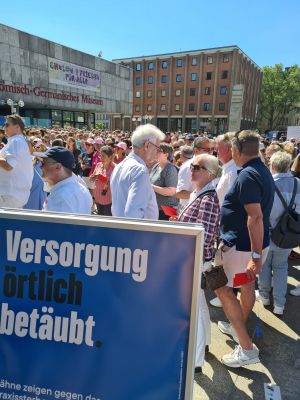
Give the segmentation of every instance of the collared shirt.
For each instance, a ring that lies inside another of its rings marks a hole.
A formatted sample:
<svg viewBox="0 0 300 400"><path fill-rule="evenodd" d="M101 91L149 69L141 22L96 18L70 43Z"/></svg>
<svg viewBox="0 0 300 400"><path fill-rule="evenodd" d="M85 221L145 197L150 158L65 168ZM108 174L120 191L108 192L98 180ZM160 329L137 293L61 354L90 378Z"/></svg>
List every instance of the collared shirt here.
<svg viewBox="0 0 300 400"><path fill-rule="evenodd" d="M192 192L195 188L195 186L193 182L192 184L190 166L194 160L194 156L193 158L185 161L181 166L179 170L178 177L178 181L177 185L176 192L185 191ZM187 199L180 199L179 203L180 203L181 208L188 204L189 200Z"/></svg>
<svg viewBox="0 0 300 400"><path fill-rule="evenodd" d="M24 205L26 204L29 198L33 177L33 166L32 159L27 142L22 134L18 134L8 138L8 143L0 150L0 154L13 169L8 171L0 167L0 195L9 195L19 200Z"/></svg>
<svg viewBox="0 0 300 400"><path fill-rule="evenodd" d="M87 188L80 184L75 175L74 175L61 181L57 183L52 187L51 186L50 195L46 199L44 205L44 211L50 211L71 213L86 214L91 214L91 209L93 201L91 196Z"/></svg>
<svg viewBox="0 0 300 400"><path fill-rule="evenodd" d="M222 205L224 200L225 196L234 182L237 176L238 167L236 165L233 159L231 159L231 160L224 164L223 163L222 170L222 174L216 188L216 191L218 195L220 206Z"/></svg>
<svg viewBox="0 0 300 400"><path fill-rule="evenodd" d="M186 205L179 216L178 221L194 223L199 223L203 225L205 231L204 236L204 258L206 262L212 259L214 255L214 243L217 235L220 215L220 211L218 198L213 181L206 184L200 191L191 193L190 199L188 205Z"/></svg>
<svg viewBox="0 0 300 400"><path fill-rule="evenodd" d="M144 161L139 156L134 153L130 153L130 155L119 164L115 168L112 174L111 179L112 207L112 216L133 218L158 219L158 208L155 193L150 182L150 178L148 170Z"/></svg>
<svg viewBox="0 0 300 400"><path fill-rule="evenodd" d="M270 172L258 156L244 164L241 170L239 170L237 178L226 195L221 209L220 228L220 237L228 246L232 246L236 245L237 250L246 252L251 251L251 244L247 225L248 215L244 206L250 204L260 204L263 216L264 233L263 244L263 249L269 245L269 218L273 203L274 195L274 181Z"/></svg>

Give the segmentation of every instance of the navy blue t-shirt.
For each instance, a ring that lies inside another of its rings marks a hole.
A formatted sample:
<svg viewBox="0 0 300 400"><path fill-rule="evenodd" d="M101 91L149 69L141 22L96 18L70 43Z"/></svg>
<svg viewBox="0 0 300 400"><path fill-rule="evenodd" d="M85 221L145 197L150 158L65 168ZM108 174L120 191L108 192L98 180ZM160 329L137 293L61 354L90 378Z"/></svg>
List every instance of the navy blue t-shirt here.
<svg viewBox="0 0 300 400"><path fill-rule="evenodd" d="M269 218L273 203L274 195L274 181L270 172L259 157L248 161L239 172L236 180L229 191L226 195L221 209L220 222L220 237L228 246L232 246L236 245L236 249L240 251L251 251L251 245L247 225L247 220L248 216L244 207L246 204L260 203L263 216L264 230L263 249L269 245Z"/></svg>

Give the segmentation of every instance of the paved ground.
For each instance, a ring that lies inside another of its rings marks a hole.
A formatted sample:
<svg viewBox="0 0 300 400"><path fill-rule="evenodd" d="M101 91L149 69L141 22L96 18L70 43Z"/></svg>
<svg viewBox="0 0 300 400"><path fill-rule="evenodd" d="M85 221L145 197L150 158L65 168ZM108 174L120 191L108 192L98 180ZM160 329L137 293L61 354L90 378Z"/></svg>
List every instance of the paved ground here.
<svg viewBox="0 0 300 400"><path fill-rule="evenodd" d="M223 310L210 306L212 326L212 343L203 368L203 374L195 375L194 394L193 400L204 400L208 399L219 400L246 400L250 399L261 400L265 399L264 388L264 383L275 383L280 386L282 400L300 400L300 297L287 295L287 303L283 317L276 316L272 313L273 307L264 307L257 301L249 321L248 327L260 352L261 363L237 369L229 369L220 362L221 356L231 351L236 344L230 337L219 332L217 325L217 320L224 320ZM300 261L289 261L288 291L300 283ZM260 328L260 336L256 336L256 327L258 323ZM212 293L207 293L208 300L213 297Z"/></svg>

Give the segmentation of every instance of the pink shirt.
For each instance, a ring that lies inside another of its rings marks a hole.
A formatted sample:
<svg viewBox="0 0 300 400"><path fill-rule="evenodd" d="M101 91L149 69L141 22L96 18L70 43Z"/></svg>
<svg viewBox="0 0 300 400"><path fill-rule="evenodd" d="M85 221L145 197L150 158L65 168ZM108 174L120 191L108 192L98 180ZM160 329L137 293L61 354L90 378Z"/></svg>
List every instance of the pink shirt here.
<svg viewBox="0 0 300 400"><path fill-rule="evenodd" d="M112 203L112 199L110 187L110 178L113 171L116 165L112 162L110 162L106 168L104 166L102 162L99 162L96 166L94 171L94 175L101 175L108 178L108 182L103 182L98 179L97 179L95 183L96 187L94 190L94 194L95 202L102 205L107 205ZM104 195L101 194L103 190L106 190L106 194Z"/></svg>

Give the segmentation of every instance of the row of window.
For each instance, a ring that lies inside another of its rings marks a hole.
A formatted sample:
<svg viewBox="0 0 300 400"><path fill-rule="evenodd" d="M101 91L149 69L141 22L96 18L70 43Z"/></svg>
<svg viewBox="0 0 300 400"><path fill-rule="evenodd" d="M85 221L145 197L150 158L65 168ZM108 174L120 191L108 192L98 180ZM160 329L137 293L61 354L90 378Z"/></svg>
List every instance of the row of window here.
<svg viewBox="0 0 300 400"><path fill-rule="evenodd" d="M196 111L196 104L194 103L190 103L188 108L190 112L192 112ZM210 109L210 103L208 102L203 104L203 111L209 111ZM225 109L225 104L224 102L220 102L219 105L219 111L224 111ZM160 109L162 111L166 111L167 107L167 105L165 104L161 104ZM180 111L180 104L175 104L174 106L174 110L176 111ZM153 105L149 104L147 106L147 112L151 112L152 110L152 106ZM135 112L140 112L140 105L136 105L135 108Z"/></svg>
<svg viewBox="0 0 300 400"><path fill-rule="evenodd" d="M209 64L213 64L214 60L214 57L212 56L207 56L206 59L206 63ZM180 69L183 65L182 59L177 59L176 62L176 66ZM191 60L191 64L192 66L196 66L198 61L196 57L192 57ZM224 54L223 57L223 63L227 63L229 62L229 58L228 54ZM162 67L162 69L167 69L168 65L168 61L162 61L161 65ZM148 62L148 70L153 70L154 66L153 62ZM141 63L136 63L136 71L140 71L141 69Z"/></svg>
<svg viewBox="0 0 300 400"><path fill-rule="evenodd" d="M228 71L224 70L226 71L222 71L221 75L221 79L227 79L228 77ZM196 81L197 79L197 73L191 73L190 78L191 81ZM182 74L176 74L176 82L182 82ZM167 83L167 75L162 75L161 78L161 83ZM206 75L206 80L211 80L212 78L212 72L207 72ZM152 84L153 82L153 76L148 76L147 78L147 82L148 84ZM141 84L141 77L139 76L136 77L136 82L135 82L137 86Z"/></svg>
<svg viewBox="0 0 300 400"><path fill-rule="evenodd" d="M220 88L220 94L222 95L226 95L227 93L227 86L223 86L221 87ZM211 93L211 87L205 87L204 90L204 94L206 95L210 95ZM190 88L189 94L191 95L189 96L195 96L196 94L196 89L194 88ZM181 89L176 89L175 92L175 96L181 96ZM161 97L166 97L166 89L161 89ZM136 91L135 96L136 98L140 98L141 97L141 93L140 91ZM147 98L152 97L152 90L148 90L147 93Z"/></svg>

